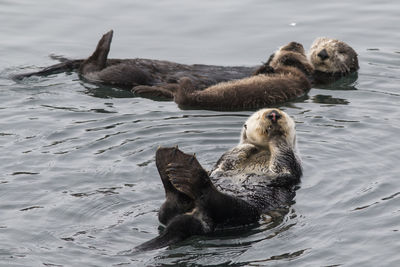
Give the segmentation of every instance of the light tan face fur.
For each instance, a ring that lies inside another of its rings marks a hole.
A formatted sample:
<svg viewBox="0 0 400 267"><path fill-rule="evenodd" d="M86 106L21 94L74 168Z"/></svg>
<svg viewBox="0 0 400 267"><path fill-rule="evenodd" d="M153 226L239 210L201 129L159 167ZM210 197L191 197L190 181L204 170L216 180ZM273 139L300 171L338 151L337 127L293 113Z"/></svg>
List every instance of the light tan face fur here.
<svg viewBox="0 0 400 267"><path fill-rule="evenodd" d="M242 138L240 143L249 143L258 146L264 147L268 147L268 146L272 138L281 138L285 139L288 145L294 149L295 147L295 124L293 120L289 115L282 111L278 109L261 109L248 118L242 131ZM282 116L274 123L266 116L272 112L270 111L275 111Z"/></svg>
<svg viewBox="0 0 400 267"><path fill-rule="evenodd" d="M341 41L334 39L327 38L323 37L324 38L317 38L311 46L309 53L310 62L311 62L315 69L315 70L328 73L347 73L354 69L358 69L358 61L356 52L349 46L345 43ZM327 56L327 58L322 57L317 55L325 49Z"/></svg>

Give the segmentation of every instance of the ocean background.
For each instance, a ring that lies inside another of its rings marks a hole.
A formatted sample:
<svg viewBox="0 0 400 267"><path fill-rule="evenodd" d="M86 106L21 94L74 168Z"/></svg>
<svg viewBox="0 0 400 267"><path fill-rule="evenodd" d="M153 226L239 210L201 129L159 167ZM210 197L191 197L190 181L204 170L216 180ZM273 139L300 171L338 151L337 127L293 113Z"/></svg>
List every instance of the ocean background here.
<svg viewBox="0 0 400 267"><path fill-rule="evenodd" d="M400 10L400 1L315 1L238 1L118 0L114 1L0 0L0 266L400 266ZM155 152L158 146L178 145L184 152L196 154L201 164L209 170L223 153L238 143L242 124L253 111L223 112L200 110L180 110L173 101L157 101L139 97L117 88L95 85L82 81L75 72L28 78L18 82L11 79L12 75L36 70L57 63L48 55L61 55L71 58L85 58L91 54L101 35L111 29L115 30L109 57L114 58L148 58L174 61L178 63L252 66L265 62L273 51L290 41L301 42L307 50L315 38L323 36L340 39L352 46L359 55L360 69L357 74L326 86L314 86L305 98L279 106L295 119L304 173L295 201L286 215L277 221L261 220L258 226L242 231L231 231L210 236L194 237L176 246L142 253L129 253L132 248L158 235L159 231L157 212L164 199L164 191L155 164Z"/></svg>

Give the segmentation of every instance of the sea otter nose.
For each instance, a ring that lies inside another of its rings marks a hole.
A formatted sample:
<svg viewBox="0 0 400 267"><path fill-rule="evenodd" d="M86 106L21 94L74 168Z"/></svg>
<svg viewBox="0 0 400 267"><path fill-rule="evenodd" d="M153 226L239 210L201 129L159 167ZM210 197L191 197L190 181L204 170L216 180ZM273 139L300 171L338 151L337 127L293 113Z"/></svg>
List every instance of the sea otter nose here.
<svg viewBox="0 0 400 267"><path fill-rule="evenodd" d="M267 118L273 122L277 122L277 120L281 118L281 116L278 111L275 110L271 111L271 112L267 114Z"/></svg>
<svg viewBox="0 0 400 267"><path fill-rule="evenodd" d="M317 55L320 59L324 61L325 60L329 58L329 56L326 50L327 49L324 49L320 51Z"/></svg>

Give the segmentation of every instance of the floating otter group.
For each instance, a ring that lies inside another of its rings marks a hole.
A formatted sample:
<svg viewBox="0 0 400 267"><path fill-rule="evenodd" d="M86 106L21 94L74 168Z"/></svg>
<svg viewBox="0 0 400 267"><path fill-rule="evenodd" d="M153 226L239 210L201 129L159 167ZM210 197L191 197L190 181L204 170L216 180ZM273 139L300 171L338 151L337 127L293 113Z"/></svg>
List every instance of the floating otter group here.
<svg viewBox="0 0 400 267"><path fill-rule="evenodd" d="M60 59L64 62L45 68L41 71L16 75L14 79L20 79L34 75L44 75L71 70L77 70L82 78L90 82L126 88L139 95L153 97L162 97L172 99L182 107L192 107L221 110L237 110L261 108L267 105L278 104L292 100L305 94L311 87L310 82L321 82L333 80L358 70L358 61L356 52L344 42L333 39L319 38L312 45L310 51L310 59L308 60L301 44L292 42L281 48L271 56L267 62L261 66L249 67L236 66L232 67L195 64L191 65L181 64L173 62L138 58L132 59L107 59L113 35L112 30L102 36L93 54L85 60L81 59L76 60Z"/></svg>
<svg viewBox="0 0 400 267"><path fill-rule="evenodd" d="M166 227L159 236L138 246L135 250L145 250L159 248L174 244L191 236L211 233L218 227L242 225L256 223L262 214L290 205L295 195L295 186L299 183L302 172L301 164L296 151L295 123L289 115L278 109L260 109L249 117L243 126L239 144L222 155L210 173L204 170L194 155L185 154L176 147L170 148L159 148L156 153L156 163L165 191L166 199L159 212L159 219ZM330 82L354 72L359 68L357 54L351 47L341 41L325 38L317 38L311 46L307 59L303 46L295 42L290 42L271 55L264 65L252 67L232 67L205 65L188 65L165 61L145 59L107 59L114 31L110 31L101 38L93 54L88 59L60 59L61 63L46 68L40 71L18 75L14 79L20 79L34 75L44 75L71 70L78 70L80 76L87 81L131 89L135 94L173 99L179 106L221 110L247 110L278 104L295 99L305 94L310 90L312 83L321 83Z"/></svg>

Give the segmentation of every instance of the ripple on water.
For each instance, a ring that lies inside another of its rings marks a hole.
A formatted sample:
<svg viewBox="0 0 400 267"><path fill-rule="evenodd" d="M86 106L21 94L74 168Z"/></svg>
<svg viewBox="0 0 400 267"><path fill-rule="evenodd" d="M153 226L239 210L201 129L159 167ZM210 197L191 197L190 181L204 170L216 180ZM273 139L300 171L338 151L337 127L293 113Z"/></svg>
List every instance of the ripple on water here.
<svg viewBox="0 0 400 267"><path fill-rule="evenodd" d="M400 261L399 226L399 133L400 129L399 86L400 69L399 58L398 3L394 1L334 2L312 2L292 8L290 2L241 2L231 3L199 1L186 4L168 1L161 8L154 8L154 1L130 2L99 2L95 8L90 2L64 1L49 6L46 0L41 0L39 5L10 1L2 3L0 22L8 27L2 33L0 81L0 158L2 170L0 180L0 265L15 266L160 266L193 265L272 266L397 266ZM172 102L151 100L133 96L129 91L86 83L75 73L54 74L47 77L32 77L16 82L10 79L10 75L34 70L56 62L46 57L52 51L79 58L91 52L98 37L109 27L103 23L112 23L118 30L118 38L114 40L111 52L116 57L143 57L174 60L190 63L241 64L258 64L278 46L293 40L303 43L306 49L316 36L330 36L345 40L355 47L359 55L360 72L331 84L314 86L305 97L281 107L296 119L299 148L303 159L304 175L293 205L280 217L266 216L259 225L241 229L231 229L204 237L194 237L172 248L133 254L131 248L159 234L157 212L164 199L164 193L155 164L155 152L158 146L178 145L187 153L196 153L200 162L209 170L223 152L237 144L243 122L252 112L219 112L199 110L181 110ZM100 16L107 9L107 20Z"/></svg>

